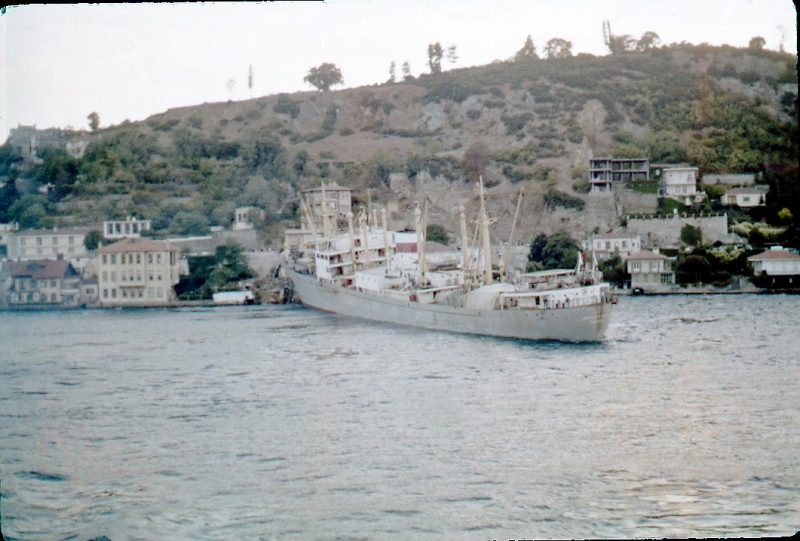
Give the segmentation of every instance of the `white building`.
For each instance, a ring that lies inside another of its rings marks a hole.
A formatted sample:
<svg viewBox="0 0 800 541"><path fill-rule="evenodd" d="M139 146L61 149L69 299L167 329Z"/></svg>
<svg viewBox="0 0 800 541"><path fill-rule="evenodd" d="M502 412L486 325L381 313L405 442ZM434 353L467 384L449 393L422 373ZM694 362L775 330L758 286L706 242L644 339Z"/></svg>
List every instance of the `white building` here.
<svg viewBox="0 0 800 541"><path fill-rule="evenodd" d="M0 246L8 246L10 234L18 230L18 224L14 223L4 224L0 223Z"/></svg>
<svg viewBox="0 0 800 541"><path fill-rule="evenodd" d="M103 222L103 235L105 239L112 240L116 240L128 237L132 238L136 238L140 237L142 232L151 229L151 220L138 220L134 217L127 217L126 220L112 220Z"/></svg>
<svg viewBox="0 0 800 541"><path fill-rule="evenodd" d="M789 276L800 275L800 255L783 249L781 246L774 246L769 250L757 255L749 257L748 260L753 266L754 274L759 275L764 273L770 276Z"/></svg>
<svg viewBox="0 0 800 541"><path fill-rule="evenodd" d="M691 201L697 193L697 188L698 168L694 167L675 167L671 168L665 168L662 173L662 192L664 196L680 200L687 200Z"/></svg>
<svg viewBox="0 0 800 541"><path fill-rule="evenodd" d="M629 274L631 274L631 288L639 287L642 288L646 287L656 289L670 286L675 284L675 273L673 267L673 260L659 253L657 250L653 251L641 251L630 256L627 261L627 269Z"/></svg>
<svg viewBox="0 0 800 541"><path fill-rule="evenodd" d="M638 236L633 236L611 233L598 235L589 240L582 241L582 250L589 252L594 252L595 256L598 260L605 260L617 254L624 260L627 260L630 255L641 251L641 238Z"/></svg>
<svg viewBox="0 0 800 541"><path fill-rule="evenodd" d="M234 222L232 228L235 231L252 230L256 221L264 218L264 211L255 207L240 207L235 209L234 214Z"/></svg>
<svg viewBox="0 0 800 541"><path fill-rule="evenodd" d="M55 228L50 230L26 230L13 232L8 235L8 258L12 260L26 261L44 259L57 259L61 257L70 261L76 269L81 270L88 264L89 255L84 243L85 235L89 232L89 228Z"/></svg>
<svg viewBox="0 0 800 541"><path fill-rule="evenodd" d="M112 244L98 249L99 264L98 287L100 304L104 306L142 306L163 305L175 300L173 286L179 282L179 266L178 249L165 242L141 238L127 238Z"/></svg>
<svg viewBox="0 0 800 541"><path fill-rule="evenodd" d="M735 205L744 208L756 207L765 205L766 194L764 190L752 187L742 187L727 190L724 194L721 199L722 204L727 205Z"/></svg>

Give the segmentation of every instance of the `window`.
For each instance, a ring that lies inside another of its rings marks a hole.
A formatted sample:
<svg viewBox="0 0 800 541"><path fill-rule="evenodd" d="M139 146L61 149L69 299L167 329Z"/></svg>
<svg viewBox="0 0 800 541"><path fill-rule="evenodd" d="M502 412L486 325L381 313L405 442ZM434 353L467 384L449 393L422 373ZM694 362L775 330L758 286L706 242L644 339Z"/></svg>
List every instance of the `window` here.
<svg viewBox="0 0 800 541"><path fill-rule="evenodd" d="M72 236L70 236L68 241L69 245L74 245L74 237Z"/></svg>
<svg viewBox="0 0 800 541"><path fill-rule="evenodd" d="M36 281L35 279L31 279L30 282L30 288L32 289L36 289Z"/></svg>
<svg viewBox="0 0 800 541"><path fill-rule="evenodd" d="M110 263L113 265L117 264L116 263L116 256L115 254L111 254L110 257Z"/></svg>
<svg viewBox="0 0 800 541"><path fill-rule="evenodd" d="M156 254L156 262L157 264L161 264L162 262L162 257L160 253Z"/></svg>
<svg viewBox="0 0 800 541"><path fill-rule="evenodd" d="M162 275L159 273L157 276L157 281L162 281Z"/></svg>
<svg viewBox="0 0 800 541"><path fill-rule="evenodd" d="M103 254L102 257L102 264L104 264L104 265L108 263L107 259L107 255L105 254Z"/></svg>
<svg viewBox="0 0 800 541"><path fill-rule="evenodd" d="M55 288L57 286L56 281L55 279L51 279L50 282L50 286L51 288Z"/></svg>
<svg viewBox="0 0 800 541"><path fill-rule="evenodd" d="M113 233L113 224L109 223L108 225L107 223L107 233L108 235L112 235Z"/></svg>
<svg viewBox="0 0 800 541"><path fill-rule="evenodd" d="M41 246L42 244L42 238L40 237L36 237L36 241L37 246Z"/></svg>
<svg viewBox="0 0 800 541"><path fill-rule="evenodd" d="M57 297L56 293L51 293L50 300L52 302L57 302Z"/></svg>
<svg viewBox="0 0 800 541"><path fill-rule="evenodd" d="M163 296L163 288L159 287L158 289L157 287L157 296L158 298L162 298Z"/></svg>
<svg viewBox="0 0 800 541"><path fill-rule="evenodd" d="M141 264L141 255L140 253L136 253L136 264Z"/></svg>
<svg viewBox="0 0 800 541"><path fill-rule="evenodd" d="M151 298L151 300L154 296L154 288L150 287L149 289L148 287L148 298Z"/></svg>
<svg viewBox="0 0 800 541"><path fill-rule="evenodd" d="M52 245L54 246L58 245L58 237L54 237L56 236L52 237Z"/></svg>
<svg viewBox="0 0 800 541"><path fill-rule="evenodd" d="M40 282L40 288L46 288L47 286L47 280L45 279L41 279Z"/></svg>
<svg viewBox="0 0 800 541"><path fill-rule="evenodd" d="M150 253L148 255L148 263L151 264L153 263L153 255L154 254Z"/></svg>
<svg viewBox="0 0 800 541"><path fill-rule="evenodd" d="M111 292L113 300L117 298L117 291L116 289L112 289Z"/></svg>
<svg viewBox="0 0 800 541"><path fill-rule="evenodd" d="M108 289L103 289L103 298L106 299L107 299L109 295L108 294Z"/></svg>
<svg viewBox="0 0 800 541"><path fill-rule="evenodd" d="M123 282L127 281L127 275L124 271L121 275L121 281Z"/></svg>
<svg viewBox="0 0 800 541"><path fill-rule="evenodd" d="M111 280L112 282L116 282L117 278L116 275L116 271L111 271L111 276L110 274Z"/></svg>

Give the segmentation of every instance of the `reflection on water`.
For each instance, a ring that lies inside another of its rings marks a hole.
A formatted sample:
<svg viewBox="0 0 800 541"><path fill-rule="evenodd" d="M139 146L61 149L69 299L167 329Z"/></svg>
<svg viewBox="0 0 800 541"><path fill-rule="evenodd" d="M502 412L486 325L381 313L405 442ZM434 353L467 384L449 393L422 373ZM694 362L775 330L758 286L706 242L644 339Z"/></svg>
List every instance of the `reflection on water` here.
<svg viewBox="0 0 800 541"><path fill-rule="evenodd" d="M767 536L793 534L800 523L800 464L796 454L800 416L798 296L621 298L605 343L584 345L522 342L398 328L286 306L22 314L0 313L0 465L4 535L20 539L135 539L300 538L432 539Z"/></svg>

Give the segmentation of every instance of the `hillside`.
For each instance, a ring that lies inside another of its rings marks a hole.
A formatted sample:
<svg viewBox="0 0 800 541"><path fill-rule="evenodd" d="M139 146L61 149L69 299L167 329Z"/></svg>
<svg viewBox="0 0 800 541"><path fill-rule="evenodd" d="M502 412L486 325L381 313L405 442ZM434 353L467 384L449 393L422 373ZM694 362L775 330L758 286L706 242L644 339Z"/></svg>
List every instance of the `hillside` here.
<svg viewBox="0 0 800 541"><path fill-rule="evenodd" d="M284 228L296 224L298 193L323 181L348 185L376 204L389 207L393 228L410 225L412 205L428 194L430 220L456 234L459 205L475 210L477 193L474 181L480 173L489 186L491 212L499 219L496 230L501 239L509 234L519 188L526 191L517 239L527 242L537 233L564 229L577 237L617 226L623 200L608 194L586 194L586 164L590 155L645 156L655 163L688 163L700 167L701 172L754 172L771 185L769 221L785 206L799 217L796 56L769 51L679 44L640 53L507 62L422 76L403 82L327 92L307 92L174 109L139 122L123 124L94 132L84 156L76 160L59 151L46 153L40 165L24 168L8 145L3 147L0 174L9 180L0 195L0 221L16 220L24 227L89 224L130 215L152 220L157 233L194 234L206 232L210 226L231 224L234 206L251 205L266 209L263 237L275 246ZM53 187L47 197L24 193L50 183Z"/></svg>

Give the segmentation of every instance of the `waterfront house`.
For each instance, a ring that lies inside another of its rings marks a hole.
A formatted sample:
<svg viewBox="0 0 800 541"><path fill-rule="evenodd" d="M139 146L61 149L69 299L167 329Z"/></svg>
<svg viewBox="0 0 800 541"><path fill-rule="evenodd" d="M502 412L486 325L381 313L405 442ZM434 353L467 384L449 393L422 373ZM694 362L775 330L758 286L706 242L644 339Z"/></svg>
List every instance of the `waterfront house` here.
<svg viewBox="0 0 800 541"><path fill-rule="evenodd" d="M178 283L180 265L178 255L178 249L167 242L153 240L145 238L127 238L98 249L98 281L99 301L102 306L150 306L167 304L175 300L174 286Z"/></svg>
<svg viewBox="0 0 800 541"><path fill-rule="evenodd" d="M598 260L605 260L610 258L617 254L625 261L632 254L641 251L641 238L638 236L634 236L617 233L607 233L595 236L591 239L582 241L582 250L589 252L594 252L595 256Z"/></svg>
<svg viewBox="0 0 800 541"><path fill-rule="evenodd" d="M10 273L11 285L7 294L7 304L12 307L31 307L78 306L80 299L80 276L70 262L61 259L57 260L34 260L14 262L10 262Z"/></svg>
<svg viewBox="0 0 800 541"><path fill-rule="evenodd" d="M754 187L742 187L727 190L722 197L721 201L723 205L735 205L744 208L751 208L765 205L765 191Z"/></svg>
<svg viewBox="0 0 800 541"><path fill-rule="evenodd" d="M780 246L774 246L769 250L748 258L753 267L754 274L759 275L763 273L769 276L800 276L800 255L784 249Z"/></svg>
<svg viewBox="0 0 800 541"><path fill-rule="evenodd" d="M643 288L647 287L656 289L670 286L675 284L675 274L673 266L673 259L667 257L659 253L657 248L652 251L644 250L630 255L627 261L627 270L631 277L631 287L634 288L638 287Z"/></svg>

